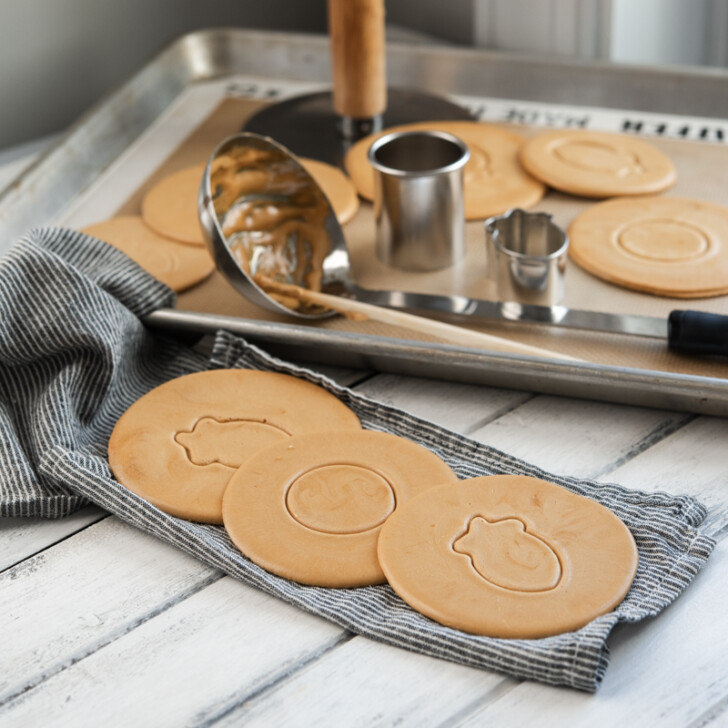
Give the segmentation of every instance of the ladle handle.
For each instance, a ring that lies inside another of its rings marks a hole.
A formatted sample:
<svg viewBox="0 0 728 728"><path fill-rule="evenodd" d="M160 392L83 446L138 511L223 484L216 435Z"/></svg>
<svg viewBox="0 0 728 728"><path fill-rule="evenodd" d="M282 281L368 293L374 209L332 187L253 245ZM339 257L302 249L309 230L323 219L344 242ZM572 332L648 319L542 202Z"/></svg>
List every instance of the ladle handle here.
<svg viewBox="0 0 728 728"><path fill-rule="evenodd" d="M328 0L328 17L332 59L333 91L333 102L336 113L343 117L355 120L378 118L385 112L387 102L385 60L384 0Z"/></svg>
<svg viewBox="0 0 728 728"><path fill-rule="evenodd" d="M699 311L685 310L673 310L668 316L668 341L671 349L696 354L706 354L728 355L728 316Z"/></svg>

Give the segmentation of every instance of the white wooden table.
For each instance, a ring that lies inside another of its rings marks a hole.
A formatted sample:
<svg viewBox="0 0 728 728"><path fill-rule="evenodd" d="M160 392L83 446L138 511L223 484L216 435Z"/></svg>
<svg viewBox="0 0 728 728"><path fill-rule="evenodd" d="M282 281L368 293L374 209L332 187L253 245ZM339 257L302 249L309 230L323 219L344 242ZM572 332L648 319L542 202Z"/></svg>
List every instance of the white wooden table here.
<svg viewBox="0 0 728 728"><path fill-rule="evenodd" d="M634 626L619 626L611 639L612 660L601 690L595 696L516 680L422 656L359 637L245 586L93 507L60 521L0 519L0 726L218 726L521 725L536 721L545 726L728 725L728 578L728 469L726 465L727 420L367 372L324 369L339 382L555 472L621 483L629 487L699 496L711 509L706 529L720 541L707 566L677 602L656 619Z"/></svg>

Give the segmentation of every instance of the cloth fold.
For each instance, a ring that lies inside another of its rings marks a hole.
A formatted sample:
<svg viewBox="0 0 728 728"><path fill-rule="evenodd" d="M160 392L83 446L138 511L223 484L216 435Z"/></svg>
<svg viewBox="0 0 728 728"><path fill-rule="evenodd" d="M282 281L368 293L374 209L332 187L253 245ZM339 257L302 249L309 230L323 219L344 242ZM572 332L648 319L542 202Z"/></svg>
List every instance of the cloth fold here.
<svg viewBox="0 0 728 728"><path fill-rule="evenodd" d="M220 331L209 359L173 340L146 330L138 317L174 302L174 294L120 252L93 238L64 229L40 228L23 237L0 264L0 516L63 516L90 502L243 581L357 633L421 653L522 678L595 692L608 665L607 637L618 622L635 622L658 614L684 590L708 558L715 542L698 531L707 509L692 497L629 490L620 486L552 475L524 462L387 405L374 402L315 373L277 359L240 339ZM544 478L611 508L632 531L641 557L635 582L625 600L614 610L577 631L540 640L502 640L471 635L439 625L410 609L387 585L353 589L329 589L305 586L274 576L253 564L235 548L222 527L187 522L163 513L116 482L108 467L106 447L115 422L135 399L168 379L207 368L251 368L292 374L322 386L356 411L366 428L399 434L438 453L463 478L499 473L512 473Z"/></svg>

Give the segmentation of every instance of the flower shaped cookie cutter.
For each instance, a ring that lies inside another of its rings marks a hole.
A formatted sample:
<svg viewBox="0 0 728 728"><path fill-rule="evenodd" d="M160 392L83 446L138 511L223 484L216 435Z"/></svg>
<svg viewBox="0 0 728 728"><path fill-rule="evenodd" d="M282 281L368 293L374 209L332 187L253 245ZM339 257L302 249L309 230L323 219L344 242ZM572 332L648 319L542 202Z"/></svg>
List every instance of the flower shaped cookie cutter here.
<svg viewBox="0 0 728 728"><path fill-rule="evenodd" d="M498 297L501 301L517 301L523 303L550 306L558 305L564 299L566 262L569 242L566 232L554 223L550 214L543 212L528 212L521 209L512 209L503 215L492 217L484 221L485 229L489 278L495 283Z"/></svg>

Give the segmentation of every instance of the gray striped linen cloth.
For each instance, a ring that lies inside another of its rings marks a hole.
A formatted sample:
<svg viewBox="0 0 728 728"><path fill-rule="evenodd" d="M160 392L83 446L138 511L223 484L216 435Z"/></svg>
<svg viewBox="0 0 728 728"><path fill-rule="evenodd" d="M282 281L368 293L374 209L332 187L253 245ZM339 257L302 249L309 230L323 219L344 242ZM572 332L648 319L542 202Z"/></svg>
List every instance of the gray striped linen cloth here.
<svg viewBox="0 0 728 728"><path fill-rule="evenodd" d="M240 339L220 332L209 359L174 341L145 330L138 317L174 302L174 294L118 251L94 239L68 230L44 227L26 234L0 262L0 516L60 517L91 502L238 579L359 634L421 653L514 676L594 692L602 681L610 657L606 639L617 622L634 622L656 615L680 594L707 560L715 542L697 531L707 512L693 497L644 492L546 473L522 461L389 406L379 404L310 371L278 360ZM437 452L463 478L496 473L512 473L544 478L597 501L613 510L630 528L639 547L639 568L631 591L614 611L596 619L578 631L538 640L508 640L474 636L438 624L412 610L386 585L352 589L306 587L272 575L247 560L230 541L222 527L197 524L169 516L124 488L112 477L106 457L107 440L117 419L138 396L167 380L196 370L235 367L288 373L320 385L354 409L366 428L399 434Z"/></svg>

